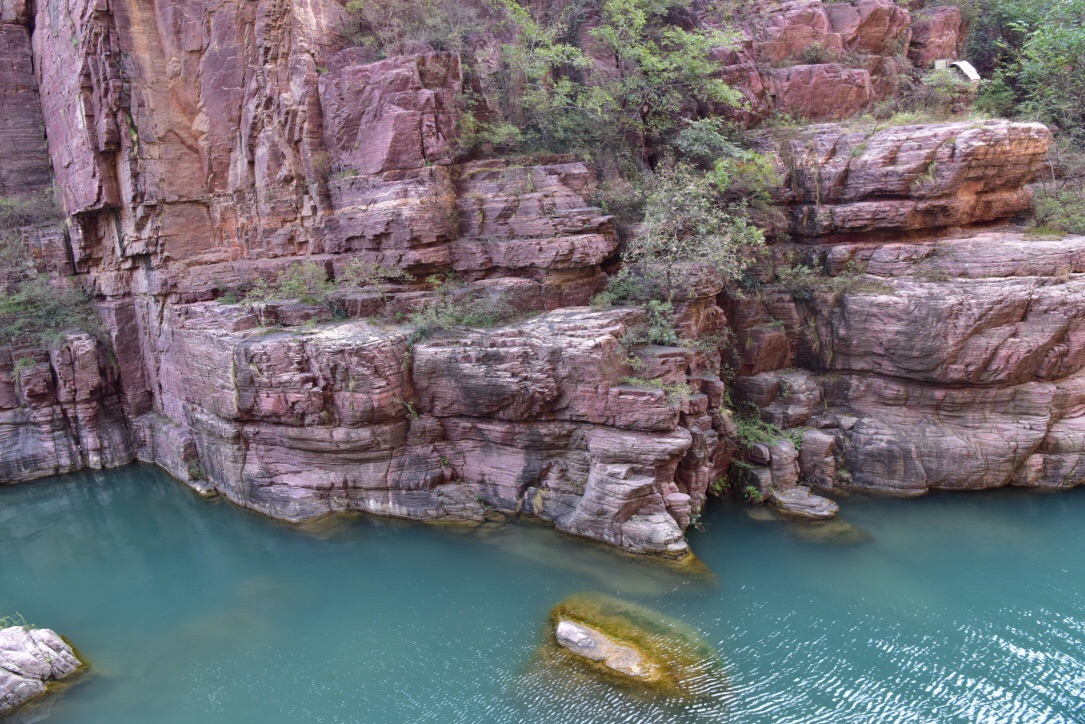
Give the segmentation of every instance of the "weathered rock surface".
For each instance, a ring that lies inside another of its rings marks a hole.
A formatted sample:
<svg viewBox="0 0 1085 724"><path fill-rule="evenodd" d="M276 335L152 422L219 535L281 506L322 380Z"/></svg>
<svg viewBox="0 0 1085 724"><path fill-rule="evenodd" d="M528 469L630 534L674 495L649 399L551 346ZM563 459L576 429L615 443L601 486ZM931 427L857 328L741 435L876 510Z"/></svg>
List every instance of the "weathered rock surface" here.
<svg viewBox="0 0 1085 724"><path fill-rule="evenodd" d="M719 462L699 454L707 437L715 448L711 419L702 424L708 396L696 395L684 403L670 402L662 389L626 388L619 380L631 374L621 342L641 313L629 309L604 312L572 309L549 313L520 324L410 344L410 328L381 328L360 319L306 332L265 333L245 309L212 303L175 308L185 313L166 324L171 336L159 380L162 411L143 418L143 457L159 462L181 479L202 479L236 502L292 521L344 509L423 519L482 519L488 510L532 515L554 523L559 529L644 552L679 555L687 550L682 531L702 503Z"/></svg>
<svg viewBox="0 0 1085 724"><path fill-rule="evenodd" d="M821 371L820 392L827 409L806 421L822 429L805 432L800 465L803 475L823 488L837 485L912 496L930 489L977 489L1011 485L1048 488L1072 487L1085 480L1082 456L1082 368L1085 362L1080 279L1085 241L1080 237L1034 239L1010 230L933 241L890 244L839 244L823 250L823 264L839 273L847 263L867 271L863 278L881 285L871 290L816 294L811 303L798 304L785 293L768 292L733 317L753 324L765 310L790 321L784 337L784 364L806 364ZM760 392L774 373L765 372L739 384ZM774 401L766 407L775 420L786 407Z"/></svg>
<svg viewBox="0 0 1085 724"><path fill-rule="evenodd" d="M58 347L48 354L39 351L0 349L0 463L0 482L17 482L89 468L115 467L134 461L134 449L118 388L117 371L100 343L88 334L72 334Z"/></svg>
<svg viewBox="0 0 1085 724"><path fill-rule="evenodd" d="M912 72L911 51L922 61L931 53L940 52L954 31L952 43L963 37L958 14L956 26L934 13L940 21L925 26L916 46L911 46L913 17L906 8L890 0L856 0L826 3L819 0L776 0L747 5L739 10L741 39L733 48L719 51L719 58L724 65L723 77L743 94L746 101L744 107L720 111L750 125L774 111L815 121L840 120L869 108L874 101L889 97L896 88L895 76Z"/></svg>
<svg viewBox="0 0 1085 724"><path fill-rule="evenodd" d="M937 59L957 60L967 34L967 26L958 7L948 5L924 8L913 15L911 42L907 55L917 68L928 69Z"/></svg>
<svg viewBox="0 0 1085 724"><path fill-rule="evenodd" d="M841 120L853 115L867 106L873 98L873 89L869 72L863 69L853 69L840 64L798 65L771 71L768 78L768 85L775 99L775 107L780 112L800 118L815 118L821 120Z"/></svg>
<svg viewBox="0 0 1085 724"><path fill-rule="evenodd" d="M11 712L45 693L51 683L68 678L83 666L71 649L56 633L48 629L36 629L23 626L14 626L0 630L0 716Z"/></svg>
<svg viewBox="0 0 1085 724"><path fill-rule="evenodd" d="M1025 185L1035 175L1051 142L1051 134L1043 124L984 121L860 130L831 125L811 126L799 138L785 142L780 152L788 189L782 199L791 206L793 234L812 237L875 232L903 232L980 224L1027 211L1033 194Z"/></svg>
<svg viewBox="0 0 1085 724"><path fill-rule="evenodd" d="M659 677L657 667L646 660L644 655L634 648L617 642L604 633L593 628L563 618L557 624L554 630L554 638L558 645L593 662L600 663L608 669L622 675L642 680L653 681Z"/></svg>
<svg viewBox="0 0 1085 724"><path fill-rule="evenodd" d="M839 511L839 507L835 502L812 493L804 486L797 486L793 488L781 490L774 490L771 495L772 501L780 512L785 515L797 518L812 520L825 520L835 517Z"/></svg>
<svg viewBox="0 0 1085 724"><path fill-rule="evenodd" d="M30 48L30 35L26 23L25 7L20 3L4 3L4 15L0 19L0 194L10 197L38 194L50 185L49 157L44 135L45 128Z"/></svg>

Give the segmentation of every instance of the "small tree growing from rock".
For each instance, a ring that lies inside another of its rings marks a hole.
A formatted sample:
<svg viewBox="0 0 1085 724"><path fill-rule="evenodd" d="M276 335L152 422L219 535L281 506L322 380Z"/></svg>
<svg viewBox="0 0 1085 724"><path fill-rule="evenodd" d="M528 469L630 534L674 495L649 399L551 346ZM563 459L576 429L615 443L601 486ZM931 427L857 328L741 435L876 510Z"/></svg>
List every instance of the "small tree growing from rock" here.
<svg viewBox="0 0 1085 724"><path fill-rule="evenodd" d="M679 272L680 267L691 263L708 266L725 279L737 279L748 263L747 248L763 245L763 233L747 221L740 207L722 202L718 188L710 177L698 173L688 165L677 164L657 174L646 201L644 219L637 234L627 243L622 260L640 275L648 287L653 288L667 301L673 301L688 281L686 274Z"/></svg>

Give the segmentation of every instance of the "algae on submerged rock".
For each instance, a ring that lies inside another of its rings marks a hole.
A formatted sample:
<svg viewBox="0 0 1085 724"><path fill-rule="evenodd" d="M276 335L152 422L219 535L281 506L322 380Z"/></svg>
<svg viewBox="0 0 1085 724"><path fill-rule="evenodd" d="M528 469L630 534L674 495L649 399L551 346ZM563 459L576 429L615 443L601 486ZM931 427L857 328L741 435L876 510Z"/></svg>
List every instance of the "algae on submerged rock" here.
<svg viewBox="0 0 1085 724"><path fill-rule="evenodd" d="M724 680L718 654L694 629L655 611L602 594L587 593L571 596L554 607L549 614L549 636L542 652L552 665L588 671L605 679L644 691L679 698L696 697L714 688Z"/></svg>

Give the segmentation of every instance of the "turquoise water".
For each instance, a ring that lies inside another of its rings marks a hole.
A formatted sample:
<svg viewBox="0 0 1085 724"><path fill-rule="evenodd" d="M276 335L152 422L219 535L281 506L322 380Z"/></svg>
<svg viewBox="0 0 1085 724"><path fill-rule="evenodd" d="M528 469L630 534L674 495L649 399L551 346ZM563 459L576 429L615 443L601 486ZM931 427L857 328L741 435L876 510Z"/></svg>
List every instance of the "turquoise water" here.
<svg viewBox="0 0 1085 724"><path fill-rule="evenodd" d="M721 721L744 722L996 721L1051 722L1085 720L1085 491L1042 496L1023 492L941 495L913 501L847 499L843 515L871 538L846 544L811 537L809 528L753 520L740 507L717 503L691 538L693 548L718 577L715 581L675 573L525 523L468 535L455 529L355 518L308 531L284 526L224 503L202 500L153 467L130 468L0 489L0 615L18 611L31 623L54 628L72 640L93 664L93 674L23 718L57 722L581 722ZM728 688L688 706L645 700L602 684L572 689L547 674L534 657L548 609L566 595L587 590L608 592L679 618L700 630L719 650L731 681Z"/></svg>

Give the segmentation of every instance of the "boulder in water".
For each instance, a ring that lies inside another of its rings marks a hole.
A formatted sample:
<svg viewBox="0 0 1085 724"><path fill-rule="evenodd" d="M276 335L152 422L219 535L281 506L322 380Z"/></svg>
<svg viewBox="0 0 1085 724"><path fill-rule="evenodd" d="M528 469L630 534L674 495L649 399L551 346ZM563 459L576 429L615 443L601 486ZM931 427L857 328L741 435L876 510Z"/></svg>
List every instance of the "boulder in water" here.
<svg viewBox="0 0 1085 724"><path fill-rule="evenodd" d="M810 492L809 488L802 486L797 486L789 489L773 491L771 495L772 499L780 513L792 517L813 520L825 520L835 517L839 511L839 506L833 501Z"/></svg>
<svg viewBox="0 0 1085 724"><path fill-rule="evenodd" d="M550 640L547 645L554 665L566 665L590 670L604 678L644 690L679 697L690 697L711 686L707 680L722 678L717 654L693 629L656 612L600 594L580 594L571 597L554 607L550 614Z"/></svg>
<svg viewBox="0 0 1085 724"><path fill-rule="evenodd" d="M79 670L83 665L69 645L50 629L37 629L26 626L13 626L0 630L0 717L46 693L51 683L67 678Z"/></svg>
<svg viewBox="0 0 1085 724"><path fill-rule="evenodd" d="M789 526L791 531L796 535L806 540L835 545L849 545L869 542L873 540L873 536L868 532L845 521L837 520L830 521L796 522Z"/></svg>

